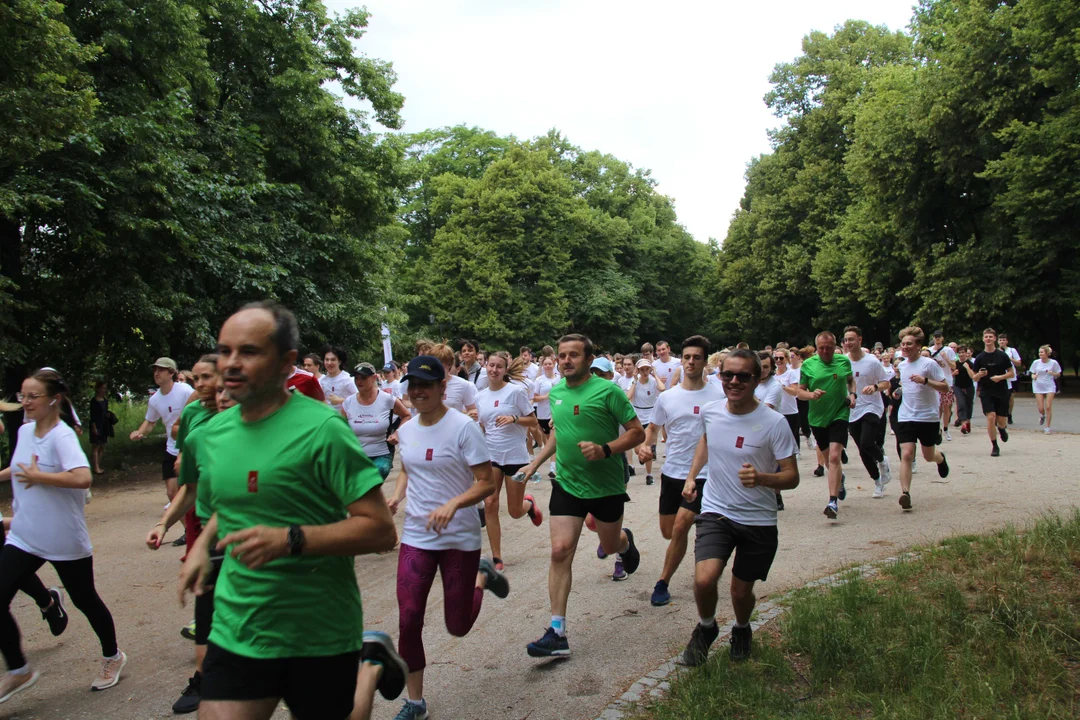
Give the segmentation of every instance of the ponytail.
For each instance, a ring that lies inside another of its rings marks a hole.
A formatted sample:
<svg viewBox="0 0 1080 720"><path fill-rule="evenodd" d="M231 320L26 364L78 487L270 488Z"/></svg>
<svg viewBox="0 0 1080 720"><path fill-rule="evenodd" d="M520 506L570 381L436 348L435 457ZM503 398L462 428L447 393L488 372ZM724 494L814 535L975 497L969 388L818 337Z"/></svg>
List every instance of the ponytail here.
<svg viewBox="0 0 1080 720"><path fill-rule="evenodd" d="M60 418L70 427L75 428L74 413L69 397L69 390L61 375L55 370L51 368L43 368L35 373L30 377L44 385L48 395L59 400L59 406Z"/></svg>

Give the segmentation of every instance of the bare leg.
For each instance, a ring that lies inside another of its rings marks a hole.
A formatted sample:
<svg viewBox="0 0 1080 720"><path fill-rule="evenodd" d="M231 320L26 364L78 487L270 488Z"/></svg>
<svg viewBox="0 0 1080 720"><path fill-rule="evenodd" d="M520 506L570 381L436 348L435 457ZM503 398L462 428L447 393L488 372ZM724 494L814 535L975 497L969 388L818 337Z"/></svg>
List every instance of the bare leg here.
<svg viewBox="0 0 1080 720"><path fill-rule="evenodd" d="M714 618L716 614L716 608L718 601L718 592L717 585L725 566L724 561L717 559L710 559L695 563L695 576L694 595L699 617L704 618Z"/></svg>
<svg viewBox="0 0 1080 720"><path fill-rule="evenodd" d="M756 598L753 592L754 582L746 582L732 576L731 581L731 595L736 621L740 626L745 625L749 623L756 602Z"/></svg>
<svg viewBox="0 0 1080 720"><path fill-rule="evenodd" d="M827 468L830 496L838 496L840 490L843 472L841 463L843 448L841 443L831 442L828 447Z"/></svg>
<svg viewBox="0 0 1080 720"><path fill-rule="evenodd" d="M551 539L551 558L548 581L551 615L565 616L568 598L572 584L572 564L583 525L585 519L571 516L553 516L549 523Z"/></svg>
<svg viewBox="0 0 1080 720"><path fill-rule="evenodd" d="M674 525L669 534L669 542L665 557L664 565L660 579L668 583L680 565L686 553L688 545L688 536L690 529L693 525L695 517L694 513L681 507L674 517Z"/></svg>
<svg viewBox="0 0 1080 720"><path fill-rule="evenodd" d="M366 662L361 665L358 675L356 691L354 697L354 708L348 720L370 720L377 684L383 671L382 665Z"/></svg>
<svg viewBox="0 0 1080 720"><path fill-rule="evenodd" d="M495 482L495 492L484 499L484 507L486 527L492 554L496 558L502 558L501 547L500 500L504 476L501 470L492 466L492 475Z"/></svg>
<svg viewBox="0 0 1080 720"><path fill-rule="evenodd" d="M901 450L900 486L902 492L910 492L912 477L912 463L915 457L915 442L910 443L901 443Z"/></svg>

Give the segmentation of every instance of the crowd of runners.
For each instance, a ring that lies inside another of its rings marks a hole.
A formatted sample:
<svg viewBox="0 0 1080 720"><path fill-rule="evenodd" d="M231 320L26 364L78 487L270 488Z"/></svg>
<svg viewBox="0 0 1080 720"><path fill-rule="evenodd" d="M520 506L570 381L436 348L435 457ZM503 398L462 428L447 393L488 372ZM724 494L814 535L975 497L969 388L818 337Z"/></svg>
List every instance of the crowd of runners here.
<svg viewBox="0 0 1080 720"><path fill-rule="evenodd" d="M159 421L167 432L160 462L168 504L144 542L156 551L172 526L182 523L187 552L179 584L180 601L194 596L194 621L180 633L195 641L194 673L172 709L209 718L269 718L282 699L296 718L368 718L377 693L390 700L405 695L397 720L429 718L424 689L425 652L422 637L428 597L437 573L442 581L445 629L455 637L469 634L489 593L502 600L512 591L503 555L502 531L534 533L547 522L551 623L522 650L533 658L570 656L568 605L579 538L585 529L596 535L596 555L613 561L612 580L623 581L640 568L635 533L623 524L629 486L640 470L651 486L661 439L665 448L659 472L658 530L669 545L650 602L662 607L695 529L693 578L699 620L679 660L690 667L702 664L721 631L716 621L720 577L731 559L732 660L751 656L755 582L766 580L778 547L777 519L785 504L782 492L799 486L801 452L814 453L815 476L827 477L826 521L837 520L845 494L848 438L875 485L874 498L885 498L892 479L890 433L895 442L900 512L910 511L918 454L943 478L951 471L943 448L954 429L970 434L974 410L981 407L992 457L1009 440L1013 392L1022 360L1004 336L987 327L979 349L944 342L943 333L904 327L894 347L867 344L859 327L817 333L813 346L717 349L703 336L645 345L630 355L598 353L586 335L567 334L534 357L531 348L484 353L478 341L418 342L410 361L349 366L345 348L299 356L299 329L291 312L271 302L246 305L223 324L214 353L201 356L185 383L175 361L161 357L151 365L157 389L132 440L147 438ZM18 589L34 598L54 636L67 629L64 590L44 587L35 572L47 561L54 566L73 605L86 616L102 645L101 668L90 688L101 691L117 685L126 662L111 615L94 587L93 555L84 514L93 472L75 433L77 423L61 373L47 367L25 379L18 399L25 416L11 465L0 478L13 481L13 517L2 519L7 538L0 554L0 648L9 671L0 678L0 703L33 685L39 677L21 650L19 630L8 608ZM384 630L365 630L354 556L397 550L397 643ZM1061 369L1045 345L1029 368L1045 433L1051 432L1052 403ZM551 490L546 509L527 490L546 480ZM401 465L388 497L381 488L396 464ZM392 516L404 513L400 539ZM103 425L90 435L97 449Z"/></svg>

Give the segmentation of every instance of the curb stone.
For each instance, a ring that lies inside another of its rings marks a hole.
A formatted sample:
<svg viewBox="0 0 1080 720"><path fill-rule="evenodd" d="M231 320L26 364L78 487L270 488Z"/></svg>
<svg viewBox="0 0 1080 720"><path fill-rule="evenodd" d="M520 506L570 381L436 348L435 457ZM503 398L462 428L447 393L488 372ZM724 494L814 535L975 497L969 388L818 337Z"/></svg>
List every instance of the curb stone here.
<svg viewBox="0 0 1080 720"><path fill-rule="evenodd" d="M766 601L755 608L756 619L751 621L750 626L755 632L786 612L789 602L799 590L841 585L854 575L863 578L869 578L878 574L882 566L918 558L920 553L910 552L846 570L808 582L800 588L788 592L775 600ZM633 710L633 706L643 700L660 700L670 687L669 681L680 667L677 662L679 656L674 656L632 684L628 689L612 702L597 716L595 720L625 720ZM716 638L719 644L730 638L730 629Z"/></svg>

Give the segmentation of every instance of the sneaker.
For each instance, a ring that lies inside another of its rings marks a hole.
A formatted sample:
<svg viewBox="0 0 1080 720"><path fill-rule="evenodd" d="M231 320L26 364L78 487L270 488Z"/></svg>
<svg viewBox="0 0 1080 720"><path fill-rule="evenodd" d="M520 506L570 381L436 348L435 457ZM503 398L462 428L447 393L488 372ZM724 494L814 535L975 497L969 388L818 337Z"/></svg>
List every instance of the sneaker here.
<svg viewBox="0 0 1080 720"><path fill-rule="evenodd" d="M182 535L172 542L171 545L174 547L181 547L186 545L186 534L182 534Z"/></svg>
<svg viewBox="0 0 1080 720"><path fill-rule="evenodd" d="M629 475L634 476L636 475L636 470L631 464L628 468Z"/></svg>
<svg viewBox="0 0 1080 720"><path fill-rule="evenodd" d="M795 454L796 461L801 460L801 453L797 450Z"/></svg>
<svg viewBox="0 0 1080 720"><path fill-rule="evenodd" d="M378 631L364 631L362 637L361 662L371 662L379 664L383 667L383 671L378 681L377 688L379 692L385 699L390 700L396 699L404 689L409 671L407 664L398 654L394 648L393 642L388 634Z"/></svg>
<svg viewBox="0 0 1080 720"><path fill-rule="evenodd" d="M949 474L949 467L944 453L942 453L942 462L937 465L938 474L940 478L946 478Z"/></svg>
<svg viewBox="0 0 1080 720"><path fill-rule="evenodd" d="M882 461L878 463L879 474L880 478L881 486L883 488L891 482L891 467L887 457L883 457Z"/></svg>
<svg viewBox="0 0 1080 720"><path fill-rule="evenodd" d="M194 641L196 638L196 624L195 620L193 620L181 629L180 633L183 638Z"/></svg>
<svg viewBox="0 0 1080 720"><path fill-rule="evenodd" d="M652 606L662 606L668 604L671 598L667 582L660 580L655 585L650 601Z"/></svg>
<svg viewBox="0 0 1080 720"><path fill-rule="evenodd" d="M43 617L47 622L53 635L60 636L64 631L68 625L69 617L65 610L63 602L63 593L61 589L57 587L51 587L48 592L52 596L53 600L52 604L46 609L41 611Z"/></svg>
<svg viewBox="0 0 1080 720"><path fill-rule="evenodd" d="M102 664L101 671L91 684L91 691L101 691L115 686L120 681L121 673L127 662L128 658L125 653L119 651L117 657L110 659L106 658L102 660Z"/></svg>
<svg viewBox="0 0 1080 720"><path fill-rule="evenodd" d="M1009 425L1013 424L1013 417L1011 413L1007 415L1007 422Z"/></svg>
<svg viewBox="0 0 1080 720"><path fill-rule="evenodd" d="M640 554L635 544L633 534L631 530L627 528L623 528L629 542L629 546L626 552L620 554L625 569L628 574L633 574L637 570L640 563Z"/></svg>
<svg viewBox="0 0 1080 720"><path fill-rule="evenodd" d="M748 624L746 627L740 628L733 625L730 637L730 659L734 662L739 662L747 660L751 656L752 640L752 629Z"/></svg>
<svg viewBox="0 0 1080 720"><path fill-rule="evenodd" d="M819 464L813 472L813 475L817 477L823 477L825 474L825 467Z"/></svg>
<svg viewBox="0 0 1080 720"><path fill-rule="evenodd" d="M1003 427L999 427L998 432L1001 437L1002 442L1009 442L1009 434L1007 429Z"/></svg>
<svg viewBox="0 0 1080 720"><path fill-rule="evenodd" d="M903 492L900 497L898 502L902 509L906 510L910 510L912 506L911 498L909 492Z"/></svg>
<svg viewBox="0 0 1080 720"><path fill-rule="evenodd" d="M173 714L185 714L197 711L201 700L201 673L197 670L192 678L190 678L187 686L172 707Z"/></svg>
<svg viewBox="0 0 1080 720"><path fill-rule="evenodd" d="M523 499L531 503L529 511L527 513L534 526L539 527L543 521L543 512L537 505L536 501L532 495L525 495Z"/></svg>
<svg viewBox="0 0 1080 720"><path fill-rule="evenodd" d="M813 435L809 435L808 440L810 449L813 450L817 449L817 443Z"/></svg>
<svg viewBox="0 0 1080 720"><path fill-rule="evenodd" d="M957 418L953 425L953 427L959 428L961 426L962 422L959 418Z"/></svg>
<svg viewBox="0 0 1080 720"><path fill-rule="evenodd" d="M628 579L628 574L625 569L624 564L622 560L616 560L612 576L612 581L622 581Z"/></svg>
<svg viewBox="0 0 1080 720"><path fill-rule="evenodd" d="M850 461L849 460L846 450L842 450L842 454L841 459L842 464L846 464Z"/></svg>
<svg viewBox="0 0 1080 720"><path fill-rule="evenodd" d="M36 671L31 671L23 674L16 674L9 672L0 675L0 703L6 702L14 695L33 686L38 681L40 674Z"/></svg>
<svg viewBox="0 0 1080 720"><path fill-rule="evenodd" d="M971 430L970 423L965 421L961 427L961 434L965 435L970 434Z"/></svg>
<svg viewBox="0 0 1080 720"><path fill-rule="evenodd" d="M838 515L838 505L836 501L831 501L825 506L824 513L828 519L836 519Z"/></svg>
<svg viewBox="0 0 1080 720"><path fill-rule="evenodd" d="M647 475L646 478L646 485L650 485L650 486L654 484L654 479L652 475Z"/></svg>
<svg viewBox="0 0 1080 720"><path fill-rule="evenodd" d="M553 472L549 471L548 476L549 480L555 480L557 475Z"/></svg>
<svg viewBox="0 0 1080 720"><path fill-rule="evenodd" d="M872 497L875 499L879 499L884 497L884 484L880 478L875 481L875 488Z"/></svg>
<svg viewBox="0 0 1080 720"><path fill-rule="evenodd" d="M487 558L481 558L478 569L486 578L486 582L485 589L490 591L500 599L504 599L508 596L510 588L509 583L506 577L494 567L493 563Z"/></svg>
<svg viewBox="0 0 1080 720"><path fill-rule="evenodd" d="M846 474L842 473L840 489L838 495L838 499L843 502L846 498L847 493L846 488Z"/></svg>
<svg viewBox="0 0 1080 720"><path fill-rule="evenodd" d="M785 508L783 499L781 493L777 492L775 495L776 499L777 511L784 511Z"/></svg>
<svg viewBox="0 0 1080 720"><path fill-rule="evenodd" d="M1047 435L1052 434L1051 428L1050 427L1046 427L1043 432Z"/></svg>
<svg viewBox="0 0 1080 720"><path fill-rule="evenodd" d="M700 622L696 625L689 642L678 660L680 664L691 667L698 667L706 661L709 649L720 633L719 626L715 623L710 627L705 627Z"/></svg>
<svg viewBox="0 0 1080 720"><path fill-rule="evenodd" d="M912 471L911 469L912 474L917 474L918 470L917 469L917 457L912 458Z"/></svg>
<svg viewBox="0 0 1080 720"><path fill-rule="evenodd" d="M1000 452L999 448L996 444L992 446L991 457L998 457L1000 456Z"/></svg>
<svg viewBox="0 0 1080 720"><path fill-rule="evenodd" d="M395 716L394 720L428 720L430 716L427 710L426 701L419 704L408 701L405 701L399 713Z"/></svg>
<svg viewBox="0 0 1080 720"><path fill-rule="evenodd" d="M570 655L568 640L565 636L559 636L550 626L544 633L543 637L527 645L527 654L532 657L564 657Z"/></svg>
<svg viewBox="0 0 1080 720"><path fill-rule="evenodd" d="M1040 426L1044 425L1045 421L1045 414L1041 415L1040 414L1039 424Z"/></svg>
<svg viewBox="0 0 1080 720"><path fill-rule="evenodd" d="M952 437L950 432L947 428L944 436L946 441L952 441Z"/></svg>
<svg viewBox="0 0 1080 720"><path fill-rule="evenodd" d="M598 558L602 560L607 558L607 554L603 547L602 544L598 544L596 554Z"/></svg>

